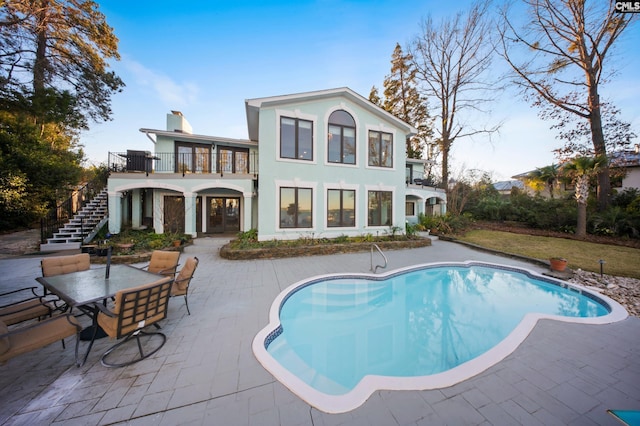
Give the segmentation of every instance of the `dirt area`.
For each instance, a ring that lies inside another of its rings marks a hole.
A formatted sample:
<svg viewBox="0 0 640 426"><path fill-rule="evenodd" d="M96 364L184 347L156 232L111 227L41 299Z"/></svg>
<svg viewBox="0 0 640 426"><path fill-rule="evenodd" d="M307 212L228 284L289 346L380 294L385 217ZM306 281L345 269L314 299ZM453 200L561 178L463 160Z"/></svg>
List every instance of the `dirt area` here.
<svg viewBox="0 0 640 426"><path fill-rule="evenodd" d="M38 252L40 247L40 229L29 229L31 230L20 231L4 234L0 234L0 259L6 258Z"/></svg>

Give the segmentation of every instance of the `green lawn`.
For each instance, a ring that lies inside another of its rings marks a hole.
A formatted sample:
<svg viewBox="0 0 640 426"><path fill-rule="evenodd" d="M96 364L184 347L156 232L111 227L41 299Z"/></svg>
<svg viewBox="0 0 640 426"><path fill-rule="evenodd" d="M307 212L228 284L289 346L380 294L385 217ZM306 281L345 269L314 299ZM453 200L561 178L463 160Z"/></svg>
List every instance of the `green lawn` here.
<svg viewBox="0 0 640 426"><path fill-rule="evenodd" d="M598 272L600 271L599 259L605 260L604 269L605 274L631 277L640 279L640 249L618 246L585 242L567 239L526 235L506 232L487 230L474 230L457 239L484 247L501 251L507 253L520 255L543 260L547 260L553 256L567 258L569 268Z"/></svg>

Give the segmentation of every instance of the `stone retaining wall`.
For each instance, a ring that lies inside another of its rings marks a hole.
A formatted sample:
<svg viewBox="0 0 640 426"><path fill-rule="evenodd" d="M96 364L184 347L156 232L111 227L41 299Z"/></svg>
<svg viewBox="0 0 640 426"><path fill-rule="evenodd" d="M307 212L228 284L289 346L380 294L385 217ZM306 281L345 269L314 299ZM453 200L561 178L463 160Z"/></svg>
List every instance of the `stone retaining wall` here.
<svg viewBox="0 0 640 426"><path fill-rule="evenodd" d="M290 247L277 247L254 249L231 249L229 243L220 249L220 256L226 259L235 260L263 259L308 256L315 255L323 255L341 253L349 253L370 251L373 243L369 242L362 243L324 244ZM426 238L412 240L375 242L381 250L388 250L422 247L431 246L431 239Z"/></svg>

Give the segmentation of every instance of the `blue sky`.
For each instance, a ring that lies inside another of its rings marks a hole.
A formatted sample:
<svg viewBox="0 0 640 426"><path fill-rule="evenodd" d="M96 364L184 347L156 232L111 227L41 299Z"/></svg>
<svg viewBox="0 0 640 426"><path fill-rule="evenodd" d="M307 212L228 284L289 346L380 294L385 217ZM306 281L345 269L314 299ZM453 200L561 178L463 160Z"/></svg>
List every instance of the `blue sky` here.
<svg viewBox="0 0 640 426"><path fill-rule="evenodd" d="M187 0L182 2L105 0L99 2L101 11L119 39L120 61L112 62L112 68L126 83L124 90L112 98L113 121L94 125L80 137L90 164L106 163L109 152L122 152L128 149L153 150L153 144L138 129L143 128L165 129L167 112L181 110L193 128L194 133L235 138L247 138L244 99L334 88L347 86L367 98L373 84L381 89L383 80L390 71L390 57L397 42L404 46L418 34L420 21L430 14L435 20L451 15L471 2L462 1L454 3L428 0L396 0L200 1ZM496 181L556 162L551 150L560 145L548 128L550 124L537 118L537 112L511 91L506 91L488 115L464 118L470 122L504 123L500 132L491 138L483 137L460 139L455 143L450 162L452 176L474 169L490 172ZM615 100L623 112L623 118L632 123L636 132L640 135L640 83L636 80L640 69L640 32L638 26L627 34L617 50L615 64L619 72L615 81L600 95Z"/></svg>

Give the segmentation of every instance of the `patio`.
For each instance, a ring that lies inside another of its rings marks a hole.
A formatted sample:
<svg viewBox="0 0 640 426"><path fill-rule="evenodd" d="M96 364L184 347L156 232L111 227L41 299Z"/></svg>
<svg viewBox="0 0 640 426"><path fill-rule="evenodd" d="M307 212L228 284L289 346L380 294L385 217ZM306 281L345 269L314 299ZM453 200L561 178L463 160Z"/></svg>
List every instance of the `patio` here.
<svg viewBox="0 0 640 426"><path fill-rule="evenodd" d="M572 324L546 320L540 322L517 350L501 362L475 377L448 388L428 391L377 391L361 407L344 414L327 414L312 408L267 373L252 355L251 344L256 333L267 324L268 310L277 294L294 282L315 275L340 272L368 272L370 264L369 252L361 253L268 260L231 261L220 258L216 252L227 240L204 238L187 248L182 257L198 255L200 264L191 285L189 300L192 315L188 316L182 298L172 299L163 329L168 338L164 347L151 358L126 368L108 369L100 365L100 355L113 343L106 339L97 341L85 365L79 369L74 365L72 343L63 351L59 343L19 357L0 367L0 424L136 424L173 425L177 424L264 425L342 425L473 424L620 425L606 409L640 409L640 318L632 317L618 323L597 326ZM390 269L426 262L476 260L518 266L540 272L543 268L521 261L477 251L452 243L434 240L431 247L386 252ZM40 257L0 258L0 287L2 291L37 284L34 279L40 275Z"/></svg>

